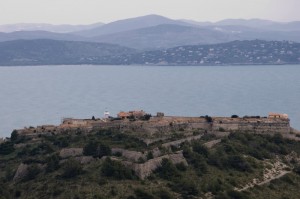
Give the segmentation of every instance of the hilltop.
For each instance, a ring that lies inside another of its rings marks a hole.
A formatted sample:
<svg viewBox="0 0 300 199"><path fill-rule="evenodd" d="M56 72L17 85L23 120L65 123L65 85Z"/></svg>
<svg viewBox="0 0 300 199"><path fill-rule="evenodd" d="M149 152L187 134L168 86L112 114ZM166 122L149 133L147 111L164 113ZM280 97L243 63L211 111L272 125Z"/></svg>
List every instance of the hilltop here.
<svg viewBox="0 0 300 199"><path fill-rule="evenodd" d="M289 119L284 115L276 115L267 117L249 116L241 118L235 115L231 117L172 117L164 116L161 112L154 117L143 112L120 113L118 118L66 119L58 126L47 126L33 127L13 131L10 139L0 145L0 198L122 198L126 199L141 198L246 198L296 198L300 193L300 151L299 132L292 129L289 125Z"/></svg>

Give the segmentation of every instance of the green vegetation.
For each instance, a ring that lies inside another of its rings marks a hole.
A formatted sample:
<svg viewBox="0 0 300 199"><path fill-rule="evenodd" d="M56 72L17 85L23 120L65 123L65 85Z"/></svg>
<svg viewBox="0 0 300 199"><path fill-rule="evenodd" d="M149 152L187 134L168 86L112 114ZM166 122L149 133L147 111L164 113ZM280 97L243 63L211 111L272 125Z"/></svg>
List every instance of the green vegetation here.
<svg viewBox="0 0 300 199"><path fill-rule="evenodd" d="M112 155L111 154L111 148L107 145L102 143L98 143L94 141L90 141L87 145L85 145L83 150L83 154L87 156L91 156L101 158L104 156Z"/></svg>
<svg viewBox="0 0 300 199"><path fill-rule="evenodd" d="M123 132L107 129L85 134L78 130L74 133L67 132L59 135L42 135L35 139L30 139L17 134L17 132L12 133L13 139L0 145L0 199L21 198L104 198L138 199L143 198L157 199L180 198L206 198L207 194L219 198L255 198L259 199L268 198L296 198L300 193L300 161L295 157L300 156L300 142L284 139L281 134L269 135L260 135L240 132L232 133L212 148L207 148L203 143L217 139L213 134L205 134L201 139L182 143L179 147L161 148L162 141L148 146L135 136L134 132ZM186 161L175 164L168 158L162 159L161 163L150 176L142 180L138 178L131 165L133 162L128 161L120 152L112 155L112 148L116 147L139 152L144 156L135 162L143 163L154 160L154 153L150 150L158 146L162 154L175 153L182 153ZM289 166L288 174L265 185L252 187L242 192L234 190L250 182L255 178L262 179L263 172L268 166L266 162L274 162L279 159ZM83 148L83 154L75 157L62 158L59 154L62 148ZM21 162L28 165L27 171L23 177L18 180L13 178ZM178 130L178 132L174 132L171 139L180 139L185 136L185 131ZM285 158L291 154L297 154L289 159ZM89 161L85 160L86 156L93 160Z"/></svg>
<svg viewBox="0 0 300 199"><path fill-rule="evenodd" d="M110 177L114 179L120 180L125 179L135 179L134 172L120 163L119 161L114 161L109 158L106 158L102 165L101 172L103 176Z"/></svg>

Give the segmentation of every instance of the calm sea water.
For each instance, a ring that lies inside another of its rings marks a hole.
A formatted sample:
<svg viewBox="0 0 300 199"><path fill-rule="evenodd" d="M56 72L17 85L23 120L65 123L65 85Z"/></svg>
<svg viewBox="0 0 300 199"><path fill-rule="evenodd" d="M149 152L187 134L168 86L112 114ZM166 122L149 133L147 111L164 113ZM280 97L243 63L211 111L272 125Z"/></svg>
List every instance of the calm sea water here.
<svg viewBox="0 0 300 199"><path fill-rule="evenodd" d="M285 66L203 66L199 67L189 66L64 66L1 67L0 68L0 137L9 136L13 129L44 124L59 124L63 117L86 118L101 117L106 109L113 115L122 110L142 109L153 114L159 111L163 112L167 115L198 116L204 115L219 116L230 116L235 113L240 116L249 115L258 115L265 116L270 112L288 113L293 127L300 129L300 65L289 65Z"/></svg>

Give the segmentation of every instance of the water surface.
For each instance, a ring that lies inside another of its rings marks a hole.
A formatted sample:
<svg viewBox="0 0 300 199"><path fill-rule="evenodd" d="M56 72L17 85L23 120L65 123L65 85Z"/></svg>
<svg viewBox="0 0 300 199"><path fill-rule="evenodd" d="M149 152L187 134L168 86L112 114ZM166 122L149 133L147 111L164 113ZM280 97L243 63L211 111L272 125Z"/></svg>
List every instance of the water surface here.
<svg viewBox="0 0 300 199"><path fill-rule="evenodd" d="M153 114L159 111L169 115L196 116L206 115L219 116L229 116L236 114L240 116L249 115L258 115L265 116L270 112L288 113L293 127L300 129L300 65L272 66L142 66L84 66L37 66L15 67L0 67L0 137L9 136L13 129L44 124L59 124L63 117L85 118L102 117L106 108L113 115L122 110L142 109Z"/></svg>

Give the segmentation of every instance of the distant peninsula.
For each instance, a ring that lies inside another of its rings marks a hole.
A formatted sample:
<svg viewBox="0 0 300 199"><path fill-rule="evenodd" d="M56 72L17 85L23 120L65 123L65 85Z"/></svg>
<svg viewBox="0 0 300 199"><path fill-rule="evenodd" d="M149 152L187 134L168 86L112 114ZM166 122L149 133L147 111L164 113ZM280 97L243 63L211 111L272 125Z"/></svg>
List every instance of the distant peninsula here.
<svg viewBox="0 0 300 199"><path fill-rule="evenodd" d="M44 39L37 39L33 40L19 40L0 42L0 66L17 66L40 65L133 65L176 65L180 66L191 65L199 66L204 65L270 65L296 64L300 64L300 43L285 41L246 40L242 41L235 41L218 44L194 45L188 45L158 50L146 50L142 51L131 48L113 44L88 42L82 41L68 41Z"/></svg>

